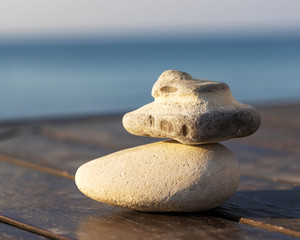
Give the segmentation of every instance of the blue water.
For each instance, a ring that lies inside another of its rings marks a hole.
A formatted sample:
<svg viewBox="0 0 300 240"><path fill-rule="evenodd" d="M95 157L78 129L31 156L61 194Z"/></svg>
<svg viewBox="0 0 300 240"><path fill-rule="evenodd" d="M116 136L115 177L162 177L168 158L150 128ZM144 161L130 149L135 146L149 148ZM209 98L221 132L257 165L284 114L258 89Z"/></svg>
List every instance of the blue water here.
<svg viewBox="0 0 300 240"><path fill-rule="evenodd" d="M153 84L164 70L171 69L186 71L194 77L226 82L231 87L233 94L238 101L249 102L279 101L293 99L300 99L300 43L299 38L284 39L220 40L199 39L171 41L112 42L83 41L67 43L63 42L17 43L0 43L0 120L5 120L36 117L61 116L118 112L133 109L152 101L151 90Z"/></svg>

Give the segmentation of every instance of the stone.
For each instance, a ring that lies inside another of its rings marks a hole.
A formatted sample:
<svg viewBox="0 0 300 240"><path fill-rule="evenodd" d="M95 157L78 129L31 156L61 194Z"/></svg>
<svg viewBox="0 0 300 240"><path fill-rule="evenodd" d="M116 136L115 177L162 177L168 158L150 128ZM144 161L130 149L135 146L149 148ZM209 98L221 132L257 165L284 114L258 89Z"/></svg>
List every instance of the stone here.
<svg viewBox="0 0 300 240"><path fill-rule="evenodd" d="M260 124L260 114L256 109L249 105L243 104L234 99L227 84L221 82L217 82L200 79L195 79L187 73L173 70L168 70L163 73L153 87L152 92L152 96L156 99L151 103L146 105L134 111L125 114L123 118L123 125L127 131L135 135L156 137L161 138L172 138L184 144L194 145L224 141L230 138L243 137L253 134L258 128Z"/></svg>
<svg viewBox="0 0 300 240"><path fill-rule="evenodd" d="M231 152L225 147L219 143L193 146L181 144L173 140L169 140L140 146L120 151L88 162L83 165L77 170L75 178L76 184L80 191L89 197L98 201L112 205L141 211L162 212L184 212L201 211L210 209L219 206L231 197L237 189L239 182L239 166L237 161Z"/></svg>

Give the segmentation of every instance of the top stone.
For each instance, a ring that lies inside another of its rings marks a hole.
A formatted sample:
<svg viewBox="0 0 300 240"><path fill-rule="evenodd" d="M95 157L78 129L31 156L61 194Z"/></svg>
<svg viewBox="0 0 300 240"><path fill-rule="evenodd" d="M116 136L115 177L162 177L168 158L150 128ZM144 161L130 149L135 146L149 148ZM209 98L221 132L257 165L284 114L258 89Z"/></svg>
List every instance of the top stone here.
<svg viewBox="0 0 300 240"><path fill-rule="evenodd" d="M125 114L123 118L123 124L126 130L131 133L136 135L163 138L172 138L184 144L195 145L222 141L231 138L248 136L256 131L260 124L260 116L257 110L251 106L237 102L233 97L227 84L221 82L217 82L200 79L195 79L187 73L173 70L168 70L163 73L154 85L152 91L152 96L156 99L151 103L146 105L134 111Z"/></svg>

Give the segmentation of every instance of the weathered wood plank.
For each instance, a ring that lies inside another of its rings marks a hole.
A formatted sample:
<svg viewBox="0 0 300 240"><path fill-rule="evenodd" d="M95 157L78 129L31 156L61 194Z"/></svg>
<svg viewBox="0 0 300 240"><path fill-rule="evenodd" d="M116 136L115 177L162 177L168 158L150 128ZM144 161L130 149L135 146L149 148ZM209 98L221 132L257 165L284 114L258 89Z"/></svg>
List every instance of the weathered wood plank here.
<svg viewBox="0 0 300 240"><path fill-rule="evenodd" d="M85 162L113 152L113 150L104 149L97 146L91 146L87 144L59 140L33 134L34 133L25 133L27 134L0 142L0 151L2 155L21 159L43 166L48 167L73 175L78 167ZM232 150L241 164L241 174L277 181L281 181L293 183L300 185L300 171L299 156L295 154L253 146L241 143L237 140L231 140L222 143ZM130 138L128 138L127 142L130 142Z"/></svg>
<svg viewBox="0 0 300 240"><path fill-rule="evenodd" d="M246 237L249 239L292 239L292 237L278 233L241 224L224 219L219 218L210 214L210 212L182 214L157 214L143 213L114 207L96 202L82 195L76 188L73 182L69 180L3 163L0 162L0 172L1 176L0 183L2 189L0 193L0 213L11 218L51 232L58 235L78 239L116 239L120 238L135 239L193 239L197 238L212 239L240 239Z"/></svg>
<svg viewBox="0 0 300 240"><path fill-rule="evenodd" d="M60 138L60 131L56 134L49 136L40 135L41 130L38 127L29 125L23 127L22 134L16 137L8 139L0 142L0 155L24 160L45 167L49 167L60 171L63 173L74 175L78 167L82 164L88 161L108 154L120 149L145 143L157 141L159 139L144 138L131 135L121 128L116 123L121 119L109 118L104 118L104 124L100 121L98 119L96 124L92 121L84 121L78 125L83 127L82 128L75 126L64 123L58 125L58 127L62 126L67 129L70 128L71 132L76 128L79 131L74 131L78 139L71 136L62 134ZM91 135L93 136L89 141L87 137Z"/></svg>
<svg viewBox="0 0 300 240"><path fill-rule="evenodd" d="M36 227L26 223L18 221L3 215L0 215L0 221L7 224L11 225L35 234L48 238L55 240L70 240L72 239L59 235L58 235L49 231L42 229Z"/></svg>
<svg viewBox="0 0 300 240"><path fill-rule="evenodd" d="M75 171L81 164L97 157L105 155L111 153L112 151L98 147L86 145L78 145L77 143L60 141L53 139L41 136L36 135L30 131L26 131L20 136L2 141L0 143L0 155L4 155L15 158L21 159L38 165L55 169L65 173L74 175Z"/></svg>
<svg viewBox="0 0 300 240"><path fill-rule="evenodd" d="M296 236L300 237L300 188L289 184L269 181L252 177L244 177L243 175L238 191L231 199L217 209L230 215L233 215L241 219L243 218L253 220L294 231Z"/></svg>
<svg viewBox="0 0 300 240"><path fill-rule="evenodd" d="M300 229L299 214L300 209L298 201L299 193L299 189L293 187L292 185L283 183L277 183L260 179L248 177L242 177L242 179L239 190L234 197L225 204L226 211L220 210L229 216L233 215L237 218L245 218L250 219L275 226L283 227L286 230L298 231L296 229ZM281 199L279 203L273 199L279 199L282 194L288 198L286 199ZM245 215L244 212L256 214L258 215ZM268 199L265 198L272 195L272 198ZM268 211L268 215L262 214ZM272 204L272 208L268 207ZM285 211L285 215L281 214Z"/></svg>
<svg viewBox="0 0 300 240"><path fill-rule="evenodd" d="M296 125L298 128L300 124L298 120L300 117L300 102L298 99L298 102L283 104L270 105L258 106L258 108L260 112L264 117L264 119L271 123L273 126L273 123L277 124L282 125L281 123L290 123L284 127L289 129L293 129Z"/></svg>
<svg viewBox="0 0 300 240"><path fill-rule="evenodd" d="M262 120L260 129L253 135L246 138L240 139L240 142L272 149L279 150L290 153L300 154L300 104L293 104L295 105L290 105L274 107L269 107L259 108L262 116Z"/></svg>
<svg viewBox="0 0 300 240"><path fill-rule="evenodd" d="M53 124L43 125L39 128L39 133L48 136L52 138L96 146L101 146L106 149L113 150L118 150L155 141L159 139L139 137L128 134L122 127L121 118L123 116L117 116L115 117L105 118L101 120L101 118L96 118L83 121L74 121L71 123L65 122ZM297 116L300 115L300 105L292 105L291 107L277 108L262 108L261 110L263 119L261 128L257 133L250 137L233 140L232 141L237 143L238 146L244 149L240 143L243 143L261 148L260 151L265 147L265 151L270 153L271 149L279 150L282 152L286 152L287 154L276 152L279 155L284 155L283 158L293 162L295 158L298 158L298 152L300 148L300 139L299 122ZM237 149L234 144L230 144L233 148ZM282 121L288 121L288 123L283 123ZM250 146L249 152L253 150ZM281 119L281 121L276 120L277 119ZM280 111L284 113L282 115ZM292 155L286 155L290 153Z"/></svg>
<svg viewBox="0 0 300 240"><path fill-rule="evenodd" d="M114 149L121 149L156 141L152 138L137 137L129 134L125 131L122 125L122 116L121 115L102 120L101 118L94 118L84 121L73 121L70 125L68 122L43 124L39 133L56 138L99 145ZM249 137L240 139L240 141L257 146L286 151L298 154L300 150L299 144L300 126L300 104L294 104L275 107L259 107L262 117L262 121L261 126L257 133Z"/></svg>
<svg viewBox="0 0 300 240"><path fill-rule="evenodd" d="M232 216L244 223L253 225L273 231L280 231L297 237L300 229L299 220L299 188L292 186L299 183L299 154L297 149L299 146L298 121L294 121L299 113L292 108L285 110L285 114L279 115L273 110L263 116L263 122L268 123L266 126L262 125L261 134L254 142L251 137L224 142L235 154L240 161L242 174L255 177L243 177L241 183L239 191L235 196L220 208L216 209L217 216L224 214L226 218ZM20 162L24 160L41 166L50 167L59 171L73 174L78 166L84 162L117 150L145 143L158 140L156 139L136 137L126 133L120 122L121 117L104 120L96 119L69 123L67 122L44 125L32 128L29 124L22 136L0 141L0 152L18 158ZM282 147L282 143L287 139L293 139L294 145L287 144L287 148ZM263 179L269 179L282 182L267 181ZM40 169L22 165L40 171ZM276 121L272 118L282 119ZM19 161L14 164L20 165Z"/></svg>
<svg viewBox="0 0 300 240"><path fill-rule="evenodd" d="M285 181L300 184L300 173L299 155L296 150L284 150L274 145L280 145L284 142L288 143L287 136L283 128L282 132L276 132L272 133L272 141L266 138L268 130L263 127L259 130L260 134L256 137L257 133L244 139L235 139L223 142L227 146L235 153L241 164L241 169L243 174L279 181ZM147 138L133 136L127 133L123 128L121 124L121 116L115 119L103 124L98 118L96 122L71 123L73 124L48 125L41 128L41 134L53 138L85 144L92 144L98 146L106 146L110 144L103 144L103 141L113 141L115 146L109 146L116 151L130 146L134 146L144 144ZM300 149L300 134L294 134L293 138L295 149ZM260 140L252 144L252 138L257 138ZM148 138L152 141L157 141L160 139ZM103 134L107 136L102 139ZM270 148L269 144L273 144ZM267 144L264 143L266 140Z"/></svg>
<svg viewBox="0 0 300 240"><path fill-rule="evenodd" d="M12 138L16 136L20 133L20 129L17 127L0 127L0 141L6 140L7 139Z"/></svg>
<svg viewBox="0 0 300 240"><path fill-rule="evenodd" d="M289 133L282 131L278 130L278 131L271 129L269 130L265 129L261 129L255 134L244 139L240 139L239 141L249 145L257 146L271 149L275 150L279 150L285 152L295 154L300 154L299 142L299 138L300 132L298 129L294 129L294 133Z"/></svg>
<svg viewBox="0 0 300 240"><path fill-rule="evenodd" d="M222 143L229 148L240 162L241 174L248 176L252 176L260 178L263 178L275 181L279 181L288 182L294 184L300 185L300 172L299 155L292 153L276 150L271 149L248 144L242 143L238 140L230 140Z"/></svg>
<svg viewBox="0 0 300 240"><path fill-rule="evenodd" d="M131 135L123 128L122 121L122 116L116 116L108 119L107 118L103 119L96 118L89 121L82 121L70 123L58 123L54 124L42 125L39 128L39 133L43 135L57 139L66 140L73 142L76 142L84 144L88 144L96 146L100 146L107 149L116 151L117 150L123 149L140 145L155 142L161 139L145 137Z"/></svg>
<svg viewBox="0 0 300 240"><path fill-rule="evenodd" d="M35 234L13 226L6 224L0 222L0 239L7 240L41 240L46 239L45 237Z"/></svg>

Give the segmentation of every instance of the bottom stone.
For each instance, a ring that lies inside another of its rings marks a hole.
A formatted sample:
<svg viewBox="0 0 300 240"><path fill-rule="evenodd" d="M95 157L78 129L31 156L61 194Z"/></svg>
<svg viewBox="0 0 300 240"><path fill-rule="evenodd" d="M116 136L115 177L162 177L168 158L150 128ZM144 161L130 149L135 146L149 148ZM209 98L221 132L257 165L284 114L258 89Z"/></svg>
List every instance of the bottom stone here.
<svg viewBox="0 0 300 240"><path fill-rule="evenodd" d="M175 211L186 212L207 210L219 206L231 197L237 189L239 182L239 166L237 161L231 152L225 147L218 143L194 146L184 145L172 140L149 144L120 151L94 160L84 164L77 170L75 179L77 187L87 196L98 201L112 205L129 208L141 211L166 212Z"/></svg>

